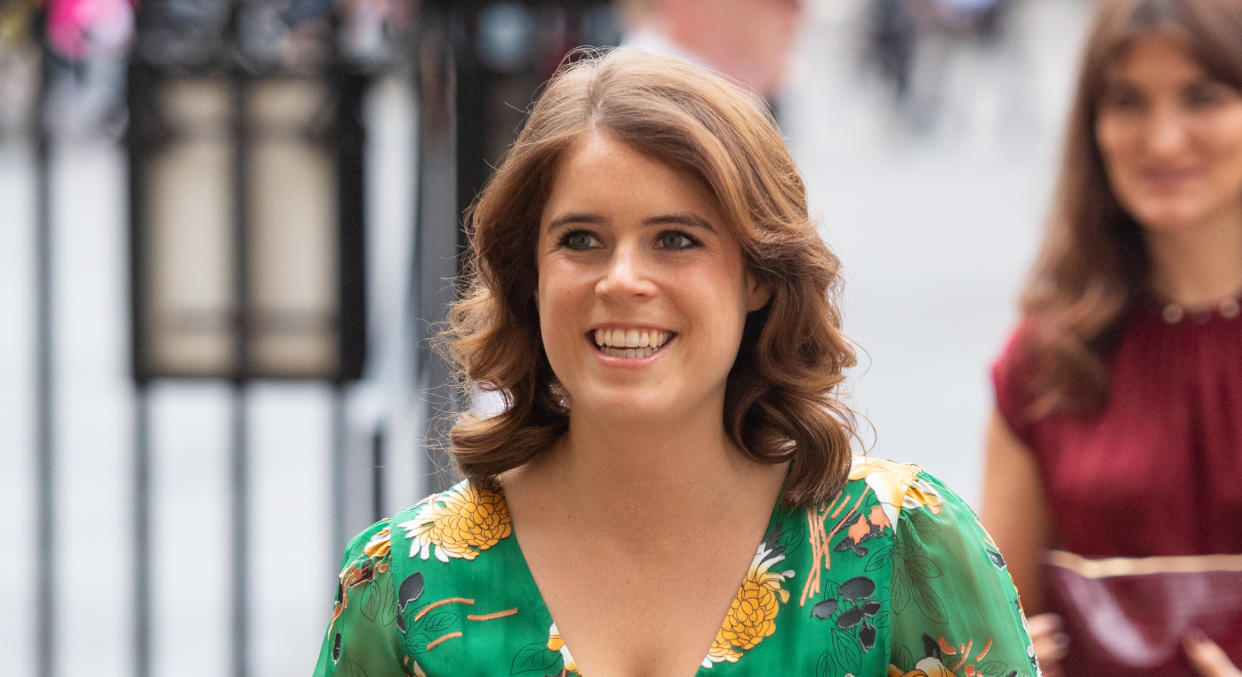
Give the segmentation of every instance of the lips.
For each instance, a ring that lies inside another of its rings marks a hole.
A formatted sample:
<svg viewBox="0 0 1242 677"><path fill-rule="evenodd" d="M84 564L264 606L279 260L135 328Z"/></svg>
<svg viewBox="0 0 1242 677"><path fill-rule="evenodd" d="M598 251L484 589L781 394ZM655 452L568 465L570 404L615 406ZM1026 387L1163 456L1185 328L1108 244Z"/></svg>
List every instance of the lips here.
<svg viewBox="0 0 1242 677"><path fill-rule="evenodd" d="M1155 168L1145 168L1139 172L1140 177L1145 183L1157 187L1174 187L1187 180L1194 178L1198 173L1195 168L1174 168L1159 167Z"/></svg>
<svg viewBox="0 0 1242 677"><path fill-rule="evenodd" d="M668 331L652 329L618 328L594 329L592 336L597 349L609 356L625 358L644 358L652 355L666 345L674 334Z"/></svg>

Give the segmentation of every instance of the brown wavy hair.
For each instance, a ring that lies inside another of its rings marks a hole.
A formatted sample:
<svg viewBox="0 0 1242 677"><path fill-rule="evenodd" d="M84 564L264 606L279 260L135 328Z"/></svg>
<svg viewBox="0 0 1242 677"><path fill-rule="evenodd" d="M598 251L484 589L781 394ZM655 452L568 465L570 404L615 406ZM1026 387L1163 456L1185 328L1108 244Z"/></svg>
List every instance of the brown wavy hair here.
<svg viewBox="0 0 1242 677"><path fill-rule="evenodd" d="M1171 36L1181 41L1195 60L1215 79L1242 90L1242 0L1102 0L1088 34L1066 132L1062 163L1042 250L1021 298L1022 309L1027 318L1023 359L1033 368L1030 414L1035 418L1056 411L1098 413L1108 397L1108 361L1126 315L1150 295L1151 265L1140 225L1124 210L1110 186L1094 130L1107 75L1137 38L1153 35Z"/></svg>
<svg viewBox="0 0 1242 677"><path fill-rule="evenodd" d="M696 176L712 192L742 250L746 267L773 289L769 304L748 315L739 354L727 379L724 418L729 438L748 456L764 463L792 462L782 501L787 505L809 505L835 495L846 480L855 430L855 415L837 394L843 370L855 364L855 353L841 330L839 261L823 242L808 215L804 184L772 117L760 101L733 84L686 63L622 48L607 52L580 52L554 75L536 101L521 134L466 215L469 246L462 297L450 310L448 329L440 336L464 386L499 392L506 405L499 414L483 418L469 412L459 416L449 435L450 451L464 476L482 482L545 452L567 430L570 402L545 356L534 297L537 281L535 251L540 217L561 157L584 133L601 132L664 164Z"/></svg>

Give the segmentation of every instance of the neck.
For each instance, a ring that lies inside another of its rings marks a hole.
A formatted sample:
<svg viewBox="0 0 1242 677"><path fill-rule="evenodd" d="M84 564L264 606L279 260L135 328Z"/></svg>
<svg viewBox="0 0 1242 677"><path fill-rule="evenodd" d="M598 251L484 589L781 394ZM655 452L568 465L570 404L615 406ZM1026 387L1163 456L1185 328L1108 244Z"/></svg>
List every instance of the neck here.
<svg viewBox="0 0 1242 677"><path fill-rule="evenodd" d="M1152 288L1161 298L1189 307L1206 307L1237 294L1242 288L1242 223L1222 222L1194 230L1174 232L1146 232L1146 242L1152 266Z"/></svg>
<svg viewBox="0 0 1242 677"><path fill-rule="evenodd" d="M652 540L652 532L683 533L686 525L720 523L738 510L753 512L759 504L769 510L784 478L785 465L765 465L749 459L731 443L720 420L647 427L611 426L571 417L570 427L560 444L537 462L542 467L535 469L558 487L558 492L575 521L589 525L592 531L611 540ZM683 526L676 530L658 528L673 519ZM648 525L648 529L634 530L636 524Z"/></svg>

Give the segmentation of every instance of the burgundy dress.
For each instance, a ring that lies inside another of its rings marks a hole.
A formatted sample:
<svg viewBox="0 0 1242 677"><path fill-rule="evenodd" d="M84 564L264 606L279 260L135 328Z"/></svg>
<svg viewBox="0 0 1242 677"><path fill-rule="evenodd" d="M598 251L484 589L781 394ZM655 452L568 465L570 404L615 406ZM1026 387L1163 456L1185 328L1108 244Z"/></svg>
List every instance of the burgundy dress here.
<svg viewBox="0 0 1242 677"><path fill-rule="evenodd" d="M1186 315L1175 323L1167 322L1154 302L1140 306L1126 319L1117 349L1110 362L1110 388L1106 408L1096 417L1055 414L1033 421L1025 413L1029 372L1017 357L1024 330L1020 328L993 369L997 407L1010 428L1037 458L1059 547L1090 558L1242 553L1242 317L1235 312Z"/></svg>
<svg viewBox="0 0 1242 677"><path fill-rule="evenodd" d="M1105 409L1094 417L1053 414L1034 421L1025 414L1031 377L1021 349L1030 323L1019 329L993 370L997 405L1003 420L1036 457L1058 547L1088 558L1171 556L1242 553L1242 318L1234 307L1165 321L1159 306L1150 302L1133 311L1124 321L1120 340L1109 364L1110 388ZM1061 667L1070 675L1172 676L1193 674L1181 650L1180 639L1196 629L1206 633L1242 666L1242 588L1235 573L1155 577L1147 575L1110 580L1067 576L1064 570L1047 569L1045 584L1045 604L1063 616L1072 643Z"/></svg>

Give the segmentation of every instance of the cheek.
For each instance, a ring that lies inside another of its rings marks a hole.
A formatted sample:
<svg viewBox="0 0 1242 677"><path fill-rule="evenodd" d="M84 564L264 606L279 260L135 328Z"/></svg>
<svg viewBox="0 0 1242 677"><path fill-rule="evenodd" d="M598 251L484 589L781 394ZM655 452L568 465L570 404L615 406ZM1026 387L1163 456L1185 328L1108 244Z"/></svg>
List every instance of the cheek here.
<svg viewBox="0 0 1242 677"><path fill-rule="evenodd" d="M1095 125L1094 133L1097 147L1106 169L1112 172L1123 154L1123 135L1117 124L1102 120Z"/></svg>
<svg viewBox="0 0 1242 677"><path fill-rule="evenodd" d="M1242 197L1242 124L1237 124L1224 135L1224 139L1221 144L1222 152L1222 163L1226 168L1227 178L1233 185L1234 192Z"/></svg>

